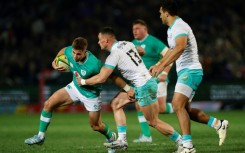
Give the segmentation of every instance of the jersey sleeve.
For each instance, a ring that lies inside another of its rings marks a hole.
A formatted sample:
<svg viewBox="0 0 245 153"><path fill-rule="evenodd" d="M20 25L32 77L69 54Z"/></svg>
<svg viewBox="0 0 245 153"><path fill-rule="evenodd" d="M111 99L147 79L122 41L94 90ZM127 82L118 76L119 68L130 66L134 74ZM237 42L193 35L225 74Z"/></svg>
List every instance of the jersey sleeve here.
<svg viewBox="0 0 245 153"><path fill-rule="evenodd" d="M173 36L175 39L181 36L188 36L188 30L184 28L186 27L179 25L178 26L177 25L173 31Z"/></svg>
<svg viewBox="0 0 245 153"><path fill-rule="evenodd" d="M157 40L156 42L155 40L156 46L155 44L156 48L157 53L163 55L167 52L168 48L163 42L158 39Z"/></svg>
<svg viewBox="0 0 245 153"><path fill-rule="evenodd" d="M115 68L117 65L119 60L119 56L117 51L112 51L111 53L107 58L105 62L104 66L112 69L116 69Z"/></svg>

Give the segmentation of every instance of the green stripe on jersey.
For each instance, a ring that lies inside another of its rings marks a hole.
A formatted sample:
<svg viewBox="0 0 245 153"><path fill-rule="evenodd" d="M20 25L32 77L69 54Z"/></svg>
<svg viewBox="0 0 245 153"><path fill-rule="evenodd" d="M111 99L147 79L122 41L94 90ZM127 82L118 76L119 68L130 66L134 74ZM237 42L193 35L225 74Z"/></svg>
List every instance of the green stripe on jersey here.
<svg viewBox="0 0 245 153"><path fill-rule="evenodd" d="M115 69L115 66L110 65L108 64L104 64L104 66L111 69Z"/></svg>
<svg viewBox="0 0 245 153"><path fill-rule="evenodd" d="M189 36L187 34L183 33L182 34L178 34L175 38L175 39L181 36Z"/></svg>

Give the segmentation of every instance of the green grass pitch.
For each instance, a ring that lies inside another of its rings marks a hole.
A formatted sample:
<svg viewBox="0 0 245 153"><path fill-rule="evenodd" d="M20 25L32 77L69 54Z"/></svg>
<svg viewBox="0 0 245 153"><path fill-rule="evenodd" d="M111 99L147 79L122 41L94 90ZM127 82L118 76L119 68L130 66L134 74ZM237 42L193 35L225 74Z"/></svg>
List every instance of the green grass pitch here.
<svg viewBox="0 0 245 153"><path fill-rule="evenodd" d="M46 135L46 139L44 144L39 146L40 145L29 146L23 143L25 139L37 134L39 122L39 114L30 114L8 115L0 114L0 152L3 153L33 153L105 153L108 151L103 146L103 142L105 142L105 138L98 133L91 130L88 121L88 113L68 113L64 114L58 113L54 113L52 120ZM245 111L223 111L225 112L208 113L219 118L224 118L229 120L230 125L226 141L224 145L220 147L218 145L218 136L215 130L205 125L193 122L192 123L192 133L193 141L198 153L245 153L245 122ZM127 135L129 147L126 151L119 151L117 152L140 153L171 153L176 149L174 143L168 138L161 134L153 128L151 128L153 139L153 143L148 143L140 144L132 143L133 139L137 138L140 132L138 123L137 121L136 112L132 112L126 112L127 118ZM159 117L169 123L179 132L179 128L175 114L160 114ZM103 113L102 116L103 121L109 124L110 128L114 131L117 131L112 113Z"/></svg>

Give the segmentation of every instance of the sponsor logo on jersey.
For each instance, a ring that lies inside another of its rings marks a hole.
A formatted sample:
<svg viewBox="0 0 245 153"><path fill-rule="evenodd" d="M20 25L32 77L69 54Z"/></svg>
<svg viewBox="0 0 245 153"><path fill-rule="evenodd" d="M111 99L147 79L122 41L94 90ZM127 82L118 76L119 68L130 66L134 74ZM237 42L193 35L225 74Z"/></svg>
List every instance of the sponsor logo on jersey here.
<svg viewBox="0 0 245 153"><path fill-rule="evenodd" d="M187 80L188 78L187 74L186 76L184 76L183 75L182 80Z"/></svg>
<svg viewBox="0 0 245 153"><path fill-rule="evenodd" d="M125 42L121 42L117 47L118 49L122 49L127 43L124 41Z"/></svg>
<svg viewBox="0 0 245 153"><path fill-rule="evenodd" d="M86 71L85 70L81 70L81 75L84 76L86 75Z"/></svg>
<svg viewBox="0 0 245 153"><path fill-rule="evenodd" d="M69 89L73 88L69 85L67 85L67 88Z"/></svg>

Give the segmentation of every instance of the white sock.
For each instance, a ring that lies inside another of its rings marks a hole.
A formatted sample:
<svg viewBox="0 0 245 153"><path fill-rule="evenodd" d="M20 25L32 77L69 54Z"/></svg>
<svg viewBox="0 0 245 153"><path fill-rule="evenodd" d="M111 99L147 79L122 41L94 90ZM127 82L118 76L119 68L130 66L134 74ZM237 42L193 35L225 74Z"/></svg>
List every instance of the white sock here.
<svg viewBox="0 0 245 153"><path fill-rule="evenodd" d="M184 142L183 143L183 147L188 148L193 148L193 146L192 141L186 141Z"/></svg>
<svg viewBox="0 0 245 153"><path fill-rule="evenodd" d="M118 140L124 140L125 142L126 138L126 133L118 133Z"/></svg>
<svg viewBox="0 0 245 153"><path fill-rule="evenodd" d="M180 135L176 140L175 142L179 145L182 145L183 144L182 139L182 137Z"/></svg>

